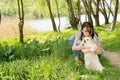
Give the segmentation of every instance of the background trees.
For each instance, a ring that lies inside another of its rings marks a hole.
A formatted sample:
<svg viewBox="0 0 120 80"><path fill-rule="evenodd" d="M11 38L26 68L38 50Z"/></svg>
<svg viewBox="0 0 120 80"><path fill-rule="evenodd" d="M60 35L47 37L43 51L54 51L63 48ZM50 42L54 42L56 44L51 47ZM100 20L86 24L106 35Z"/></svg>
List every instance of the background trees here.
<svg viewBox="0 0 120 80"><path fill-rule="evenodd" d="M23 26L24 22L24 18L27 19L40 19L51 18L52 23L53 25L53 29L54 31L58 31L54 18L58 16L59 18L59 32L60 30L60 17L64 17L62 16L68 17L70 23L72 28L74 29L78 29L78 27L82 21L81 15L86 15L86 19L85 20L90 22L96 25L96 26L100 26L99 18L101 17L100 15L102 14L104 16L105 24L108 24L109 22L109 18L111 14L113 17L111 28L111 30L113 30L116 22L118 11L119 13L119 0L114 1L112 0L24 0L24 10L23 12L22 10L23 8L19 9L17 3L17 1L13 0L0 0L0 8L1 16L4 17L15 17L19 14L20 18L19 16L20 21L19 25ZM24 12L25 10L25 18L24 16ZM22 35L22 31L19 32L21 32L20 35ZM21 29L19 30L22 30L22 26ZM18 11L19 10L20 10L22 11ZM21 40L22 42L22 39Z"/></svg>
<svg viewBox="0 0 120 80"><path fill-rule="evenodd" d="M115 3L115 1L111 0L60 0L59 2L58 0L59 8L59 12L60 16L68 16L69 14L73 14L73 13L69 13L69 10L67 10L71 7L68 5L68 1L72 3L71 6L73 9L72 11L74 12L74 17L78 19L79 19L80 15L83 14L87 14L87 20L91 22L95 19L100 17L101 16L97 17L94 17L100 15L97 13L102 13L102 14L105 18L105 24L109 23L109 18L110 14L113 15ZM47 5L46 0L25 0L24 2L25 18L26 19L38 19L49 18L50 15L48 14L49 12L48 6ZM13 17L17 16L18 12L17 7L17 2L13 0L1 0L0 3L1 10L1 14L5 16L15 16ZM51 11L52 11L54 17L57 17L58 12L56 4L56 0L50 0L51 7ZM96 25L99 23L98 20L95 20ZM93 19L92 17L90 20L90 16L93 17L95 18ZM76 14L80 13L79 14L79 15ZM119 13L119 8L118 11ZM89 3L91 4L88 4ZM3 6L5 7L2 7Z"/></svg>

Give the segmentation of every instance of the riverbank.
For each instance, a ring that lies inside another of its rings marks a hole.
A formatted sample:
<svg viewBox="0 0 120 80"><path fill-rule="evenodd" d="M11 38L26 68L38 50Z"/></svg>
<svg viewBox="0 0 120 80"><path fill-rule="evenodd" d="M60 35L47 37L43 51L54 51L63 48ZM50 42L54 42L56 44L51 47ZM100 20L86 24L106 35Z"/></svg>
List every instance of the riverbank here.
<svg viewBox="0 0 120 80"><path fill-rule="evenodd" d="M37 34L35 33L49 31L53 31L53 29L52 24L50 19L33 20L31 19L32 20L28 19L30 20L25 20L24 25L24 35ZM2 18L2 20L0 26L0 39L7 38L15 36L19 36L19 32L18 25L19 21L18 18L14 17L15 18L11 18L7 17L9 18ZM61 17L60 20L60 30L63 30L65 28L70 27L70 25L68 17ZM100 14L100 24L104 24L104 18L102 14ZM58 18L55 18L55 22L58 29L59 22ZM85 20L85 15L81 15L82 22L86 21ZM112 18L113 20L112 16L110 16L109 21L112 22ZM120 21L120 18L117 18L117 21ZM117 17L120 17L120 15L119 13Z"/></svg>
<svg viewBox="0 0 120 80"><path fill-rule="evenodd" d="M18 25L19 21L17 18L2 18L2 20L0 26L0 39L10 38L11 37L15 37L19 36L19 29ZM31 27L25 24L24 27L24 31L23 29L24 35L29 35L37 33L37 31L32 29Z"/></svg>

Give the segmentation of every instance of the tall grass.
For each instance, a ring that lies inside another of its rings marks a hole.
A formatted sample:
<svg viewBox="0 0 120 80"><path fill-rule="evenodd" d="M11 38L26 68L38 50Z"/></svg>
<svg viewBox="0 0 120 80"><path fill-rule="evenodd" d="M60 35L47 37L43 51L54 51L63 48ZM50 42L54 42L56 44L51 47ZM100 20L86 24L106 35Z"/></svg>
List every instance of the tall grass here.
<svg viewBox="0 0 120 80"><path fill-rule="evenodd" d="M12 18L8 17L10 18L5 17L7 18L2 18L0 26L0 39L10 38L11 37L15 37L19 36L19 29L18 25L19 21L17 18L14 18L10 17ZM24 35L28 35L36 33L36 31L31 29L30 26L29 26L25 24L24 27L24 32L23 30Z"/></svg>
<svg viewBox="0 0 120 80"><path fill-rule="evenodd" d="M100 60L105 68L106 69L102 72L104 73L98 73L100 72L85 69L84 64L83 64L79 66L75 64L74 58L72 55L71 47L70 46L68 37L58 37L58 38L51 40L47 40L43 43L39 43L38 41L34 40L27 40L26 43L22 44L15 44L10 46L10 45L6 43L6 46L5 44L1 44L0 51L1 54L0 59L1 60L0 65L0 79L17 80L25 79L36 80L70 80L110 80L119 80L120 78L120 71L118 71L118 69L108 63L108 61L103 57L104 56L100 57ZM83 56L81 54L81 60L83 60Z"/></svg>
<svg viewBox="0 0 120 80"><path fill-rule="evenodd" d="M18 38L14 38L6 39L0 41L0 79L3 80L120 80L120 71L114 66L109 64L109 63L105 57L103 56L100 57L100 60L103 65L105 68L106 69L102 73L95 71L91 70L87 70L84 66L84 63L78 66L75 62L72 52L69 40L70 36L76 33L76 31L73 31L69 29L65 30L60 33L54 32L46 32L35 35L33 35L25 36L25 42L24 44L20 44L17 40L18 40ZM120 34L118 28L120 27L116 27L115 31L112 32L108 31L104 31L104 27L103 27L99 30L98 26L97 28L96 26L96 32L98 32L99 36L105 50L111 50L111 49L120 51L119 50L119 49L111 47L113 46L108 45L109 41L108 43L109 40L111 44L116 44L118 40L114 37ZM80 58L83 62L83 55L80 55ZM114 38L114 42L111 41L112 37ZM116 47L120 46L119 45L118 43ZM110 36L112 35L110 34L114 35L114 36ZM107 48L108 46L109 48L109 49Z"/></svg>

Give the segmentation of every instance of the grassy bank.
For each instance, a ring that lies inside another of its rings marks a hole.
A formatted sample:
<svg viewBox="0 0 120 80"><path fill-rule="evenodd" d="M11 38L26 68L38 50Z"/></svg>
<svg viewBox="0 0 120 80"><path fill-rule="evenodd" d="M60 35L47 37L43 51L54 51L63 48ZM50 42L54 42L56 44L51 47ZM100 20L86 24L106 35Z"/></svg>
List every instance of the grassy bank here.
<svg viewBox="0 0 120 80"><path fill-rule="evenodd" d="M34 80L119 80L120 78L120 71L114 66L110 65L108 61L103 56L99 58L101 62L105 68L105 69L102 73L95 71L85 69L84 65L83 64L78 66L78 65L75 64L74 58L72 54L72 52L69 41L70 36L76 33L78 31L74 31L70 29L66 29L60 33L54 32L47 32L41 33L34 35L29 35L25 36L25 42L24 44L20 44L18 41L18 38L11 38L5 39L0 41L0 79L3 80L27 80L25 79ZM120 41L119 34L120 36L120 27L119 29L120 24L117 24L115 30L112 32L104 28L106 27L102 26L104 27L95 27L95 31L97 32L105 50L114 51L119 51L120 44L118 44L118 41ZM81 55L80 58L83 62L83 55Z"/></svg>

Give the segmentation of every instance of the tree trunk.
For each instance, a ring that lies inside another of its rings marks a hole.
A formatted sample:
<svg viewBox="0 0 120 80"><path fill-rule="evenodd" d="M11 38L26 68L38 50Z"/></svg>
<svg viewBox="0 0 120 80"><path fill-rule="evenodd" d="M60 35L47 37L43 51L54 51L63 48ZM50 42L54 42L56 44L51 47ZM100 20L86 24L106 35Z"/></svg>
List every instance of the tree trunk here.
<svg viewBox="0 0 120 80"><path fill-rule="evenodd" d="M93 21L91 15L91 11L90 7L91 3L87 2L89 1L83 0L82 1L85 8L86 13L89 23L90 21L93 25Z"/></svg>
<svg viewBox="0 0 120 80"><path fill-rule="evenodd" d="M78 29L77 25L79 24L79 19L76 17L75 17L72 4L71 0L66 0L68 6L69 16L69 20L71 25L73 29Z"/></svg>
<svg viewBox="0 0 120 80"><path fill-rule="evenodd" d="M24 15L23 2L22 0L18 0L18 8L19 20L19 27L20 39L20 43L23 43L24 42L23 37L24 39L23 31L24 19Z"/></svg>
<svg viewBox="0 0 120 80"><path fill-rule="evenodd" d="M111 31L113 31L114 30L117 18L118 9L119 5L119 0L116 0L115 11L114 15L115 13L112 24L111 25Z"/></svg>
<svg viewBox="0 0 120 80"><path fill-rule="evenodd" d="M0 25L1 23L1 11L0 13Z"/></svg>
<svg viewBox="0 0 120 80"><path fill-rule="evenodd" d="M57 30L55 22L54 17L51 10L50 0L46 0L47 2L48 8L50 13L50 17L52 22L53 28L54 31L58 31Z"/></svg>
<svg viewBox="0 0 120 80"><path fill-rule="evenodd" d="M96 13L95 18L95 22L96 20L95 24L96 22L96 26L100 26L99 19L99 4L100 0L97 0L96 12L95 10Z"/></svg>
<svg viewBox="0 0 120 80"><path fill-rule="evenodd" d="M61 25L60 16L58 4L58 0L55 0L56 2L57 9L59 22L58 29L59 33L60 31L60 23Z"/></svg>
<svg viewBox="0 0 120 80"><path fill-rule="evenodd" d="M94 15L95 20L95 24L96 26L100 26L99 19L99 14L95 16Z"/></svg>
<svg viewBox="0 0 120 80"><path fill-rule="evenodd" d="M113 15L113 13L111 9L111 3L112 3L112 0L110 1L110 6L106 0L101 0L101 2L100 2L100 11L103 15L105 20L105 24L109 24L109 18L111 13ZM108 9L108 12L107 12L106 8ZM108 6L106 7L106 6ZM108 14L107 14L108 13Z"/></svg>
<svg viewBox="0 0 120 80"><path fill-rule="evenodd" d="M78 9L78 17L80 24L81 25L82 25L81 16L81 4L80 6L81 2L80 0L76 1L79 3L77 3Z"/></svg>
<svg viewBox="0 0 120 80"><path fill-rule="evenodd" d="M110 1L110 6L106 0L103 1L105 2L108 9L109 10L109 14L112 14L113 17L114 15L112 11L111 8L112 4L111 6L113 0Z"/></svg>
<svg viewBox="0 0 120 80"><path fill-rule="evenodd" d="M109 17L108 19L107 14L103 14L105 19L105 24L109 24Z"/></svg>
<svg viewBox="0 0 120 80"><path fill-rule="evenodd" d="M100 26L99 19L99 4L100 0L98 0L94 1L96 0L91 0L89 1L90 5L91 6L89 6L93 16L95 20L95 24L96 26ZM96 10L94 12L92 5L92 1L94 2Z"/></svg>

